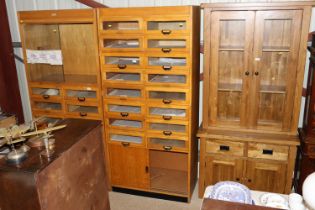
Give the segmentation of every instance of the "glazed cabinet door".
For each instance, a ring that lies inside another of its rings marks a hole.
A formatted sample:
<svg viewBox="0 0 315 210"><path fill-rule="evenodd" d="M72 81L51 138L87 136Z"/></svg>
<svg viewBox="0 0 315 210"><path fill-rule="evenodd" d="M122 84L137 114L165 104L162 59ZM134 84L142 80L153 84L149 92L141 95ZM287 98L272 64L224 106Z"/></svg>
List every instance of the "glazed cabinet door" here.
<svg viewBox="0 0 315 210"><path fill-rule="evenodd" d="M247 170L244 184L250 188L252 190L264 191L269 192L284 193L285 189L287 169L287 167L285 163L278 162L270 162L254 160L248 160L246 163L246 168Z"/></svg>
<svg viewBox="0 0 315 210"><path fill-rule="evenodd" d="M247 112L246 108L248 101L249 78L251 74L249 66L249 58L251 54L253 38L254 24L253 26L255 13L252 11L216 11L211 14L210 26L211 24L210 35L211 39L210 43L211 47L210 52L210 72L211 70L210 78L209 95L209 125L218 125L244 127L247 123Z"/></svg>
<svg viewBox="0 0 315 210"><path fill-rule="evenodd" d="M252 77L252 86L251 104L251 127L259 129L271 129L281 131L289 131L291 124L292 111L293 109L297 71L297 67L299 52L299 41L302 15L302 11L298 10L286 10L278 11L275 10L271 11L256 11L255 36L253 67L254 71Z"/></svg>
<svg viewBox="0 0 315 210"><path fill-rule="evenodd" d="M218 182L223 181L233 181L240 182L242 181L243 173L243 168L244 162L242 159L238 158L231 157L225 156L226 157L220 156L214 156L210 155L212 156L206 156L205 161L205 186L212 185L213 185Z"/></svg>
<svg viewBox="0 0 315 210"><path fill-rule="evenodd" d="M148 156L146 148L138 148L127 146L123 146L115 144L109 144L109 148L111 175L111 182L113 186L120 186L138 189L148 189L149 185L149 179Z"/></svg>

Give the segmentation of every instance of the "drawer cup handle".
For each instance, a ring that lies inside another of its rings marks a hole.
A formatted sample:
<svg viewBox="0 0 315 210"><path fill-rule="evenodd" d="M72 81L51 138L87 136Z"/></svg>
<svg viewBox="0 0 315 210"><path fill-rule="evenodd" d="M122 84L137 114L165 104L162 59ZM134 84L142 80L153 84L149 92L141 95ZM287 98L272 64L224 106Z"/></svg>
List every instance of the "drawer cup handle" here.
<svg viewBox="0 0 315 210"><path fill-rule="evenodd" d="M45 99L49 99L51 97L48 95L43 95L42 97Z"/></svg>
<svg viewBox="0 0 315 210"><path fill-rule="evenodd" d="M173 50L170 48L163 48L160 50L164 53L169 53Z"/></svg>
<svg viewBox="0 0 315 210"><path fill-rule="evenodd" d="M273 150L263 149L262 153L266 155L273 155Z"/></svg>
<svg viewBox="0 0 315 210"><path fill-rule="evenodd" d="M171 34L172 31L168 29L165 29L161 30L161 32L162 34L167 35Z"/></svg>
<svg viewBox="0 0 315 210"><path fill-rule="evenodd" d="M119 64L117 65L119 69L126 69L127 67L127 65L125 64Z"/></svg>
<svg viewBox="0 0 315 210"><path fill-rule="evenodd" d="M79 113L81 117L83 117L87 116L87 113L83 112L81 112Z"/></svg>
<svg viewBox="0 0 315 210"><path fill-rule="evenodd" d="M162 66L163 70L168 71L170 71L172 68L172 66L168 65L164 65Z"/></svg>
<svg viewBox="0 0 315 210"><path fill-rule="evenodd" d="M77 100L81 102L83 102L87 99L84 97L77 97Z"/></svg>
<svg viewBox="0 0 315 210"><path fill-rule="evenodd" d="M128 142L121 142L122 146L126 147L130 146L130 143Z"/></svg>
<svg viewBox="0 0 315 210"><path fill-rule="evenodd" d="M171 120L172 118L172 116L163 116L163 119L166 120Z"/></svg>
<svg viewBox="0 0 315 210"><path fill-rule="evenodd" d="M122 112L119 114L123 117L128 117L129 115L129 113L127 112Z"/></svg>
<svg viewBox="0 0 315 210"><path fill-rule="evenodd" d="M172 146L163 146L163 148L165 151L169 151L172 150Z"/></svg>
<svg viewBox="0 0 315 210"><path fill-rule="evenodd" d="M230 149L230 147L229 146L221 145L220 146L220 151L229 151Z"/></svg>
<svg viewBox="0 0 315 210"><path fill-rule="evenodd" d="M172 134L172 132L170 131L163 131L163 134L167 136L171 136Z"/></svg>
<svg viewBox="0 0 315 210"><path fill-rule="evenodd" d="M171 101L173 100L163 99L163 103L166 104L171 104L173 102Z"/></svg>

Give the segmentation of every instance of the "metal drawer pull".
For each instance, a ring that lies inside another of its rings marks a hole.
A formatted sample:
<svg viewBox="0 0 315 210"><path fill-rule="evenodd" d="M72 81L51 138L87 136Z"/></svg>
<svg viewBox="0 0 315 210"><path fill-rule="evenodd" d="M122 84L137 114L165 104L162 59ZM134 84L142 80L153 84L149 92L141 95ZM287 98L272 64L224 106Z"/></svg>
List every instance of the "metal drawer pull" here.
<svg viewBox="0 0 315 210"><path fill-rule="evenodd" d="M172 146L163 146L163 148L165 151L169 151L172 150Z"/></svg>
<svg viewBox="0 0 315 210"><path fill-rule="evenodd" d="M171 34L172 31L167 29L165 29L161 30L161 32L162 34L167 35Z"/></svg>
<svg viewBox="0 0 315 210"><path fill-rule="evenodd" d="M126 147L130 146L130 143L128 142L121 142L122 146Z"/></svg>
<svg viewBox="0 0 315 210"><path fill-rule="evenodd" d="M163 67L162 65L163 70L168 71L172 69L172 66L163 65Z"/></svg>
<svg viewBox="0 0 315 210"><path fill-rule="evenodd" d="M169 53L173 50L170 48L162 48L162 50L161 48L162 52L167 53Z"/></svg>
<svg viewBox="0 0 315 210"><path fill-rule="evenodd" d="M129 113L128 112L122 112L119 114L123 117L125 117L129 116Z"/></svg>
<svg viewBox="0 0 315 210"><path fill-rule="evenodd" d="M127 68L127 65L125 64L119 64L117 65L119 69L123 69Z"/></svg>
<svg viewBox="0 0 315 210"><path fill-rule="evenodd" d="M164 99L162 100L164 104L171 104L172 102L172 100Z"/></svg>
<svg viewBox="0 0 315 210"><path fill-rule="evenodd" d="M262 153L266 155L273 155L273 150L263 149L263 152Z"/></svg>
<svg viewBox="0 0 315 210"><path fill-rule="evenodd" d="M172 134L172 132L170 131L163 131L163 134L167 136L173 135Z"/></svg>
<svg viewBox="0 0 315 210"><path fill-rule="evenodd" d="M79 113L81 117L83 117L87 116L87 113L83 112L81 112Z"/></svg>
<svg viewBox="0 0 315 210"><path fill-rule="evenodd" d="M77 97L77 100L81 102L83 102L87 99L84 97Z"/></svg>
<svg viewBox="0 0 315 210"><path fill-rule="evenodd" d="M220 151L229 151L230 149L230 147L229 146L221 145L220 146Z"/></svg>
<svg viewBox="0 0 315 210"><path fill-rule="evenodd" d="M43 95L41 96L45 99L49 99L51 97L48 95Z"/></svg>
<svg viewBox="0 0 315 210"><path fill-rule="evenodd" d="M172 116L163 116L163 119L166 120L171 120L172 118Z"/></svg>

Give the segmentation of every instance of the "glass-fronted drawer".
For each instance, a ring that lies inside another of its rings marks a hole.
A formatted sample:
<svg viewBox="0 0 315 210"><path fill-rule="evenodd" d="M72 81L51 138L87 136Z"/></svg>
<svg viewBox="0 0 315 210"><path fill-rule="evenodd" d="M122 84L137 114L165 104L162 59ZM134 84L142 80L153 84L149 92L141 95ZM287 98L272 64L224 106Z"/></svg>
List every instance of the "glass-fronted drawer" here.
<svg viewBox="0 0 315 210"><path fill-rule="evenodd" d="M164 123L153 121L151 122L147 122L147 126L148 132L154 134L163 136L167 137L178 136L188 136L188 126L186 122L186 124L172 123Z"/></svg>
<svg viewBox="0 0 315 210"><path fill-rule="evenodd" d="M153 69L168 71L177 70L189 70L188 68L188 64L189 62L186 56L185 55L181 56L180 55L176 57L171 57L169 56L167 57L155 55L150 55L147 57L146 64L146 68Z"/></svg>
<svg viewBox="0 0 315 210"><path fill-rule="evenodd" d="M139 119L140 117L140 119L144 117L144 109L143 104L135 102L117 101L106 101L105 104L105 114L108 116L112 117L116 117L126 119L135 119L133 118Z"/></svg>
<svg viewBox="0 0 315 210"><path fill-rule="evenodd" d="M123 146L143 146L145 145L145 141L144 137L143 132L139 132L135 131L132 132L128 131L124 131L114 130L112 129L107 133L108 137L109 138L107 138L110 143L115 143L120 144Z"/></svg>
<svg viewBox="0 0 315 210"><path fill-rule="evenodd" d="M142 50L143 46L143 38L138 37L134 37L130 36L124 37L118 36L120 37L115 36L111 37L105 36L100 38L102 39L102 50L106 52L107 51L114 51L112 50L119 51L135 51Z"/></svg>
<svg viewBox="0 0 315 210"><path fill-rule="evenodd" d="M47 113L55 113L62 114L63 110L63 106L61 102L57 101L42 101L32 100L32 109L35 111L39 111Z"/></svg>
<svg viewBox="0 0 315 210"><path fill-rule="evenodd" d="M62 99L62 93L60 89L59 88L49 87L32 87L30 88L31 92L31 96L35 98L39 98L47 100L55 100Z"/></svg>
<svg viewBox="0 0 315 210"><path fill-rule="evenodd" d="M149 73L145 75L146 82L151 85L164 86L187 86L189 81L187 77L187 74L173 74L155 73Z"/></svg>
<svg viewBox="0 0 315 210"><path fill-rule="evenodd" d="M147 139L149 149L153 149L169 151L185 152L188 151L188 143L187 139L183 140L184 139L168 138L163 138L152 136L148 136Z"/></svg>
<svg viewBox="0 0 315 210"><path fill-rule="evenodd" d="M123 117L119 118L115 118L111 117L106 119L106 124L109 128L114 129L132 130L143 130L144 126L143 122L142 120L132 119L124 119Z"/></svg>
<svg viewBox="0 0 315 210"><path fill-rule="evenodd" d="M165 54L171 54L177 52L188 52L190 44L189 39L188 37L179 37L173 38L157 36L155 37L150 36L149 38L145 40L145 47L147 51L152 52L161 52Z"/></svg>
<svg viewBox="0 0 315 210"><path fill-rule="evenodd" d="M121 72L114 71L110 72L104 72L104 81L105 79L107 83L124 83L135 84L139 84L143 83L143 81L142 74L139 72L130 72L132 71L125 72Z"/></svg>
<svg viewBox="0 0 315 210"><path fill-rule="evenodd" d="M181 18L175 17L177 18L172 17L168 17L168 18L159 19L155 18L156 19L148 20L146 23L147 29L146 33L150 34L154 33L155 34L160 34L165 36L169 36L175 34L181 34L188 33L189 31L188 19L184 18L185 17Z"/></svg>
<svg viewBox="0 0 315 210"><path fill-rule="evenodd" d="M164 88L165 89L160 88L158 89L148 88L146 89L147 93L147 99L153 102L157 102L161 104L179 104L179 105L183 104L187 104L189 102L189 98L188 91L190 90L180 89L173 89L175 88L170 89Z"/></svg>
<svg viewBox="0 0 315 210"><path fill-rule="evenodd" d="M84 88L80 89L70 88L66 88L65 91L65 99L70 100L77 101L81 103L84 102L96 102L99 98L99 94L97 89L95 88Z"/></svg>
<svg viewBox="0 0 315 210"><path fill-rule="evenodd" d="M127 34L132 33L136 33L141 31L142 29L143 31L143 22L141 18L134 18L118 17L114 18L106 17L106 20L103 20L102 23L102 28L104 33L120 33L124 34L125 33Z"/></svg>
<svg viewBox="0 0 315 210"><path fill-rule="evenodd" d="M105 91L104 92L105 97L108 98L126 100L126 99L131 100L139 100L143 99L144 93L144 92L141 88L131 87L130 88L126 87L118 87L114 86L116 87L104 87Z"/></svg>
<svg viewBox="0 0 315 210"><path fill-rule="evenodd" d="M102 118L101 113L98 106L97 105L93 106L91 104L91 106L72 104L66 104L66 108L67 116L71 117L82 118L99 119L101 119Z"/></svg>
<svg viewBox="0 0 315 210"><path fill-rule="evenodd" d="M115 69L121 69L119 70L130 69L137 69L139 70L143 65L143 58L141 55L131 54L133 55L109 54L104 54L102 60L104 67Z"/></svg>
<svg viewBox="0 0 315 210"><path fill-rule="evenodd" d="M148 104L150 105L147 106L147 114L149 118L153 119L157 119L162 120L166 122L168 122L172 120L187 120L189 116L188 109L187 107L183 106L184 107L178 106L171 106L173 107L166 106L156 107L158 106Z"/></svg>

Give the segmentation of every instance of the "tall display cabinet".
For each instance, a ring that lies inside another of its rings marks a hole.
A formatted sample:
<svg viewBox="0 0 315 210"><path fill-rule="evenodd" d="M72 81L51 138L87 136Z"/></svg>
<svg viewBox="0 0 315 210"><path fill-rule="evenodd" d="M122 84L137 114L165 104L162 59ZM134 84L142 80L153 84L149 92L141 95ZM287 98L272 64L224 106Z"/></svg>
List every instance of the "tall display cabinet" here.
<svg viewBox="0 0 315 210"><path fill-rule="evenodd" d="M289 193L291 189L296 152L296 147L299 143L297 136L297 129L300 107L306 50L307 35L309 29L311 10L314 2L291 2L289 3L254 3L232 4L203 4L204 14L204 77L203 110L203 123L198 135L201 139L199 196L203 195L205 187L219 181L233 180L247 185L250 189L283 193Z"/></svg>
<svg viewBox="0 0 315 210"><path fill-rule="evenodd" d="M138 190L178 196L189 200L195 184L197 169L197 144L196 137L198 122L199 71L199 24L200 15L199 7L184 6L176 7L99 9L99 38L100 58L103 84L102 93L104 100L104 113L106 140L109 155L111 183L113 187Z"/></svg>

